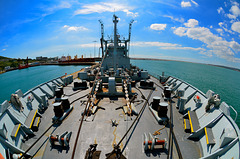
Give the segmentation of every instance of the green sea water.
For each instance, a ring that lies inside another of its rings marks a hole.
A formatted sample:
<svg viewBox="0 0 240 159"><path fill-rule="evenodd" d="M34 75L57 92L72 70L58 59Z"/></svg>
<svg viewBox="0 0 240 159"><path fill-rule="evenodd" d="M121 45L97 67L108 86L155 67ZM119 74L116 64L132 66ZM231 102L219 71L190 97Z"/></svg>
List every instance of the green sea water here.
<svg viewBox="0 0 240 159"><path fill-rule="evenodd" d="M132 64L144 69L148 70L149 73L156 77L164 72L166 76L170 75L183 80L194 86L200 90L205 93L210 89L219 94L222 101L224 101L229 105L233 106L240 115L240 87L240 72L234 71L229 69L213 66L201 64L183 62L171 61L140 60L131 60ZM20 88L24 93L25 92L34 87L42 83L63 75L66 73L69 74L79 70L85 66L61 66L53 65L51 66L40 66L19 70L11 71L0 75L0 103L7 99L8 100L10 99L10 95ZM240 117L238 117L236 122L240 128ZM235 115L231 110L231 114L234 119Z"/></svg>
<svg viewBox="0 0 240 159"><path fill-rule="evenodd" d="M140 68L148 70L149 73L156 77L164 72L166 76L172 76L183 80L187 82L200 90L205 94L209 89L220 95L221 101L225 101L229 105L233 106L235 108L239 115L236 121L237 124L240 128L240 72L224 68L208 65L192 63L185 62L171 61L146 60L145 60L131 60L132 64L137 66ZM235 117L235 113L231 110L231 115L234 120Z"/></svg>
<svg viewBox="0 0 240 159"><path fill-rule="evenodd" d="M15 92L16 90L21 89L23 93L24 93L30 89L40 84L48 81L54 78L56 78L65 75L65 73L69 74L77 71L88 66L80 66L74 65L66 66L50 65L44 66L39 66L27 68L26 69L10 71L2 74L0 74L0 103L1 103L5 100L10 100L10 98L11 94Z"/></svg>

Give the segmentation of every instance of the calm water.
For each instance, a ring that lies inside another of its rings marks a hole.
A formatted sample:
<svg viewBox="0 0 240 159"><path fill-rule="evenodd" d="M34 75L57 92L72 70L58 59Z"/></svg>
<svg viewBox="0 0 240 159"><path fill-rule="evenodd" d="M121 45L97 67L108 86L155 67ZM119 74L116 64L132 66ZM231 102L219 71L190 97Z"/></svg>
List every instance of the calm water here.
<svg viewBox="0 0 240 159"><path fill-rule="evenodd" d="M196 87L204 93L205 93L210 89L219 94L222 101L224 101L229 105L233 106L235 108L239 115L236 122L240 128L240 87L239 89L240 83L240 72L235 71L228 69L207 65L191 63L184 62L170 61L164 61L142 60L133 60L130 62L140 68L145 69L150 73L156 77L164 72L165 72L165 75L170 75L181 79ZM235 119L235 114L231 110L231 116Z"/></svg>
<svg viewBox="0 0 240 159"><path fill-rule="evenodd" d="M165 72L165 75L170 75L181 79L189 83L199 89L205 93L210 89L219 94L222 100L228 104L233 106L237 111L240 115L240 104L239 100L240 90L239 88L240 84L240 72L218 67L200 64L182 62L170 61L163 61L141 60L131 60L131 63L141 68L148 70L148 72L157 77L157 75L161 75L162 72ZM52 66L39 66L21 70L17 70L8 72L0 75L0 89L1 87L0 96L0 103L7 99L8 100L10 99L10 95L18 89L20 89L24 92L42 83L63 75L67 72L69 74L79 70L85 66L59 66L56 65ZM237 118L237 123L240 128L240 117ZM231 112L233 118L236 116Z"/></svg>
<svg viewBox="0 0 240 159"><path fill-rule="evenodd" d="M0 103L1 103L5 100L10 100L10 98L11 94L15 92L16 90L21 89L23 93L24 93L30 89L40 84L48 81L54 78L56 78L60 76L65 75L65 73L69 74L77 71L86 66L76 66L78 65L66 66L51 65L47 66L38 66L20 70L16 70L4 73L5 74L0 74Z"/></svg>

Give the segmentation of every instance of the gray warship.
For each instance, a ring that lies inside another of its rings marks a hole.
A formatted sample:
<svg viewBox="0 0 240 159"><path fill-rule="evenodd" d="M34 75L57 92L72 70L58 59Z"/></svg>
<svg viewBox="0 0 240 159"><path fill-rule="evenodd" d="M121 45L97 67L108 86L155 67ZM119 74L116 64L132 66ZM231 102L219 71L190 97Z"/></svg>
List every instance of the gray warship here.
<svg viewBox="0 0 240 159"><path fill-rule="evenodd" d="M74 74L53 79L37 86L24 93L20 89L12 94L10 100L2 103L0 109L0 159L24 158L63 159L97 159L101 158L114 159L133 159L154 158L193 159L197 158L206 159L240 159L239 141L240 131L234 120L230 115L230 109L234 109L221 100L219 95L210 90L204 93L188 83L178 78L162 74L158 77L154 77L144 70L130 64L129 51L129 46L133 21L129 22L129 37L125 39L120 37L117 29L118 17L113 14L114 34L113 39L104 39L104 24L100 20L101 30L101 41L102 62L93 66L85 68Z"/></svg>

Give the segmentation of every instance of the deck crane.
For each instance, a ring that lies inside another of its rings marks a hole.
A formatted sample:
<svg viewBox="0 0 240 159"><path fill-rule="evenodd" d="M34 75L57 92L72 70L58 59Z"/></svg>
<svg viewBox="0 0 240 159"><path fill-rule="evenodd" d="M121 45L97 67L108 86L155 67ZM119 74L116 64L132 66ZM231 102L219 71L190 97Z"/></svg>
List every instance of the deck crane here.
<svg viewBox="0 0 240 159"><path fill-rule="evenodd" d="M105 42L104 37L104 25L102 21L100 19L99 21L101 25L101 36L100 40L102 52L102 57L104 57L104 50L107 50L105 49L107 48L103 49L103 42Z"/></svg>
<svg viewBox="0 0 240 159"><path fill-rule="evenodd" d="M130 45L131 31L132 25L134 21L133 19L132 19L129 24L129 36L127 40L126 39L125 44L127 47L127 42L129 42L128 45L127 49L128 53L127 57L128 55L129 57L129 49Z"/></svg>

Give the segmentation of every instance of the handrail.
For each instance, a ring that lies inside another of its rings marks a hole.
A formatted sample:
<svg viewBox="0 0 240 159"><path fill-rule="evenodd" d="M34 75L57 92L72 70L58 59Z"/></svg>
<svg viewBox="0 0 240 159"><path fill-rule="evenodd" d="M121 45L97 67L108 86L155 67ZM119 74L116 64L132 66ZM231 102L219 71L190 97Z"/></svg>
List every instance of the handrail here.
<svg viewBox="0 0 240 159"><path fill-rule="evenodd" d="M229 107L234 111L236 115L234 120L236 123L236 121L238 114L236 110L230 105Z"/></svg>

